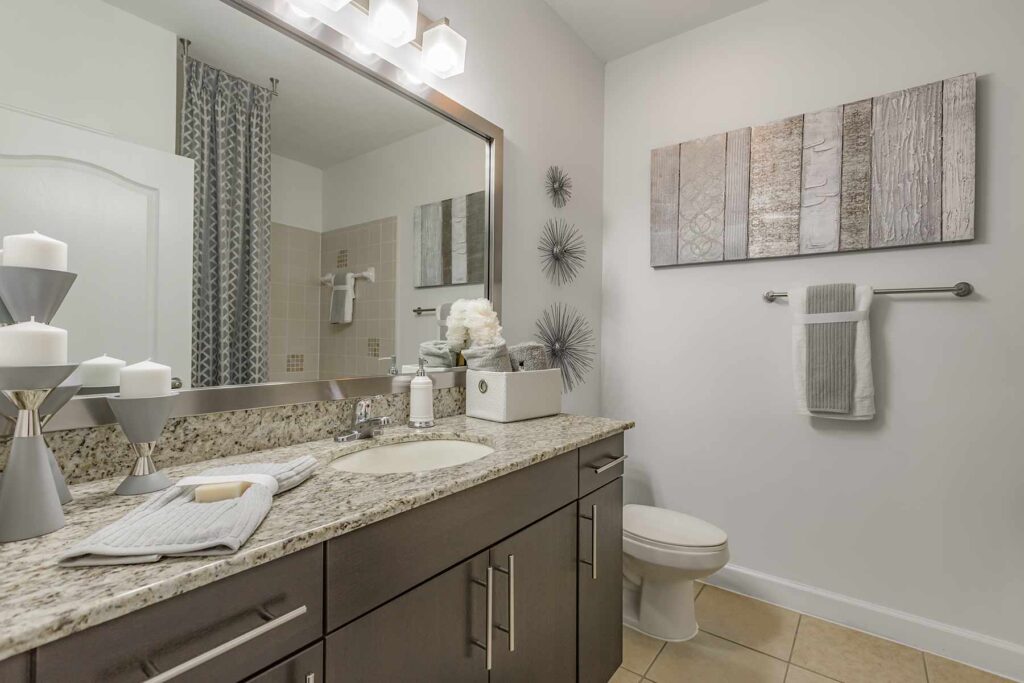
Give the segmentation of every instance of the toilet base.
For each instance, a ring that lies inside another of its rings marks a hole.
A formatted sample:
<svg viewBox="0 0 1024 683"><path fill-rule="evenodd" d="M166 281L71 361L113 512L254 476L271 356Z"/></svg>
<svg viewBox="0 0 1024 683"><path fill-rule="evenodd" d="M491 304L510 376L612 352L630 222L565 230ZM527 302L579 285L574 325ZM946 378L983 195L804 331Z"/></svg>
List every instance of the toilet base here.
<svg viewBox="0 0 1024 683"><path fill-rule="evenodd" d="M683 642L693 638L700 632L695 615L693 579L658 579L645 578L640 586L624 578L623 583L623 621L624 625L645 635L668 642Z"/></svg>

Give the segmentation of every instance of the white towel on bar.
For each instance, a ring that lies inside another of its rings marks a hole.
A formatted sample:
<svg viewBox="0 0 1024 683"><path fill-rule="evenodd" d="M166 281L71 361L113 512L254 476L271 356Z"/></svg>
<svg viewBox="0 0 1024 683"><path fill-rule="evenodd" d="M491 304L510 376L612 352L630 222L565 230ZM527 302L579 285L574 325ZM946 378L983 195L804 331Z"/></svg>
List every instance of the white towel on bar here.
<svg viewBox="0 0 1024 683"><path fill-rule="evenodd" d="M794 319L793 330L792 357L798 414L831 419L848 420L871 420L875 413L869 314L874 292L870 286L857 286L855 292L855 311L861 313L857 320L854 359L854 392L851 412L847 414L825 413L813 413L808 409L807 394L807 326L806 309L807 289L803 287L791 287L788 291L789 302ZM818 314L824 316L834 316L838 314Z"/></svg>
<svg viewBox="0 0 1024 683"><path fill-rule="evenodd" d="M154 494L141 505L119 520L101 529L75 545L59 557L61 566L91 566L150 563L167 556L212 555L233 554L244 544L269 513L274 495L299 485L312 475L317 463L316 458L305 456L285 463L229 465L208 470L195 477L186 477L170 488ZM194 492L197 485L224 480L253 482L243 495L237 498L210 503L195 503Z"/></svg>

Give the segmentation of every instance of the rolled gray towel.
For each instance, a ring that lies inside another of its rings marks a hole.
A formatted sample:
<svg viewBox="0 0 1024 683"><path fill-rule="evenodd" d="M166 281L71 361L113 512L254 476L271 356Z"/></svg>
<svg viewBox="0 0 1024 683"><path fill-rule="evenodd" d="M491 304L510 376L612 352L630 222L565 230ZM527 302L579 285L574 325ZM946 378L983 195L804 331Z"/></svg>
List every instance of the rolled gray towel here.
<svg viewBox="0 0 1024 683"><path fill-rule="evenodd" d="M508 349L505 343L486 345L476 345L463 350L462 354L466 361L467 366L471 369L501 372L512 372L512 367Z"/></svg>
<svg viewBox="0 0 1024 683"><path fill-rule="evenodd" d="M419 356L424 359L426 367L436 367L447 368L454 367L456 357L454 352L450 348L447 341L443 340L433 340L422 342L419 347Z"/></svg>
<svg viewBox="0 0 1024 683"><path fill-rule="evenodd" d="M535 342L523 342L525 343L516 344L508 348L512 366L515 371L530 371L551 369L545 348L542 344Z"/></svg>

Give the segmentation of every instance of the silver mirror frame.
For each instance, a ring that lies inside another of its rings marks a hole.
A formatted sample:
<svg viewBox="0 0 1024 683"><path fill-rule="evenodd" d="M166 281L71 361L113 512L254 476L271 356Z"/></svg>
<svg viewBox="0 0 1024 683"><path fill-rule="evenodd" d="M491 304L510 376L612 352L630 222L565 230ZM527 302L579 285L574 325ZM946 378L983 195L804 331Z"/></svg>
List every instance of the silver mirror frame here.
<svg viewBox="0 0 1024 683"><path fill-rule="evenodd" d="M488 196L488 258L485 290L497 313L501 315L502 254L503 129L425 84L413 92L401 85L399 68L383 58L367 65L349 56L354 53L356 42L322 23L308 31L284 18L286 0L220 0L226 4L293 38L345 67L357 72L406 99L435 113L482 139L487 144ZM259 384L182 390L172 416L183 416L396 393L407 390L411 376L389 376L385 375L304 382ZM104 395L76 397L46 425L46 432L112 424L116 422ZM455 369L447 372L431 373L435 388L465 387L465 369ZM11 424L1 424L0 437L11 434Z"/></svg>

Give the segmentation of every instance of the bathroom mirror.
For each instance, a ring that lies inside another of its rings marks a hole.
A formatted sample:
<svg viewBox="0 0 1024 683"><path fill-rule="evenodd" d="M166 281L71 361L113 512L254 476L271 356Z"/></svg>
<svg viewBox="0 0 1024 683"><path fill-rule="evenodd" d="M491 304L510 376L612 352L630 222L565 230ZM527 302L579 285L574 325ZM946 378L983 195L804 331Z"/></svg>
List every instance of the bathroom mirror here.
<svg viewBox="0 0 1024 683"><path fill-rule="evenodd" d="M416 365L419 343L442 334L435 311L458 298L498 297L500 236L493 219L500 189L500 128L488 135L489 125L424 85L399 80L397 68L373 53L351 50L352 40L327 30L301 32L306 16L285 2L225 2L221 0L83 0L55 21L28 3L4 8L4 50L21 56L10 91L22 98L0 109L0 236L36 231L68 243L69 269L79 276L52 324L67 329L72 363L106 354L132 362L150 358L169 365L184 388L322 380L383 375Z"/></svg>

